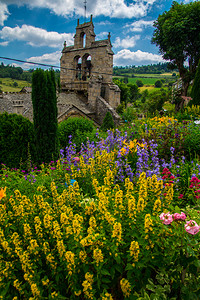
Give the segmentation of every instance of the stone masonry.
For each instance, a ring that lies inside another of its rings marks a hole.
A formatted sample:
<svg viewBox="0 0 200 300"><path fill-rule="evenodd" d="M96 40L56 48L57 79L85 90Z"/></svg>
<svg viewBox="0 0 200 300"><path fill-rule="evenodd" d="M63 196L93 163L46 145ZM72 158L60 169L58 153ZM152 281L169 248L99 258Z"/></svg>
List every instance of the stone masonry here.
<svg viewBox="0 0 200 300"><path fill-rule="evenodd" d="M99 41L95 41L94 27L91 16L90 21L83 24L79 24L79 19L76 29L76 33L74 37L74 46L67 46L65 42L60 61L61 70L60 79L62 92L57 95L58 119L58 123L71 116L81 116L93 119L96 125L101 125L106 112L110 111L116 124L121 120L115 110L120 103L120 89L112 82L113 62L113 54L109 32L108 39ZM17 93L4 93L0 95L0 113L4 112L20 114L33 121L33 112L30 88L23 88L21 92Z"/></svg>

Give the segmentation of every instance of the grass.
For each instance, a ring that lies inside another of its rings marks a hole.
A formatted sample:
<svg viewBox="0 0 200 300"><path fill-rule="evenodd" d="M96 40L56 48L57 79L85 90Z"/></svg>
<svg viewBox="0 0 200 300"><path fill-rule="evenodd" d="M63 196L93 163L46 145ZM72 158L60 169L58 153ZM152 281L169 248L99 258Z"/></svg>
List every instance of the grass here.
<svg viewBox="0 0 200 300"><path fill-rule="evenodd" d="M17 92L21 91L22 88L26 86L31 86L31 84L26 81L19 80L8 78L0 78L0 82L3 82L1 83L0 84L1 90L4 92ZM16 87L14 86L14 82L15 82L19 85Z"/></svg>

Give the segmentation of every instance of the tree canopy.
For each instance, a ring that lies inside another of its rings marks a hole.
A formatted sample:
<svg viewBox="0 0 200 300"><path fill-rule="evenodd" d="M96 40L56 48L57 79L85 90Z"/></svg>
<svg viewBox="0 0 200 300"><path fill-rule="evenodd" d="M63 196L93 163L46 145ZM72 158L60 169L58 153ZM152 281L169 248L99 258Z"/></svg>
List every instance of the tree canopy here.
<svg viewBox="0 0 200 300"><path fill-rule="evenodd" d="M182 88L182 95L187 95L187 91L190 81L194 78L200 56L200 2L198 1L185 4L182 3L180 4L174 1L169 11L165 11L163 14L159 15L158 19L154 23L155 28L152 39L152 43L156 44L159 48L160 53L162 54L163 58L170 61L172 69L174 68L178 68L183 85Z"/></svg>

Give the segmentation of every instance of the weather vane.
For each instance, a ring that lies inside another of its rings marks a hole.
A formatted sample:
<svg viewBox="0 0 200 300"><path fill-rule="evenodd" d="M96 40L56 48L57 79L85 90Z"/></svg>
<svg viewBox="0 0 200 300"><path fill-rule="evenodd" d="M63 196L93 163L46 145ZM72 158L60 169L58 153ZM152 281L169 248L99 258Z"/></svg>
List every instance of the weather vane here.
<svg viewBox="0 0 200 300"><path fill-rule="evenodd" d="M85 12L85 23L86 21L86 10L87 0L84 0L84 4Z"/></svg>

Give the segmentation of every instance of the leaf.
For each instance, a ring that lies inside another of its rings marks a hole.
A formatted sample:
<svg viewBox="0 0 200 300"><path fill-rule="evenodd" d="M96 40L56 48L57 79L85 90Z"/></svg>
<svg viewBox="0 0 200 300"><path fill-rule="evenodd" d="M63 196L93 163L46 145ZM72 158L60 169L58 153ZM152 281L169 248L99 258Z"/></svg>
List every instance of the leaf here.
<svg viewBox="0 0 200 300"><path fill-rule="evenodd" d="M102 275L106 275L110 276L112 275L108 272L109 271L105 269L101 269L101 273Z"/></svg>
<svg viewBox="0 0 200 300"><path fill-rule="evenodd" d="M128 263L125 269L126 271L131 270L133 270L133 268L132 264Z"/></svg>
<svg viewBox="0 0 200 300"><path fill-rule="evenodd" d="M111 280L105 277L104 278L103 276L101 281L104 283L110 283L111 281Z"/></svg>

